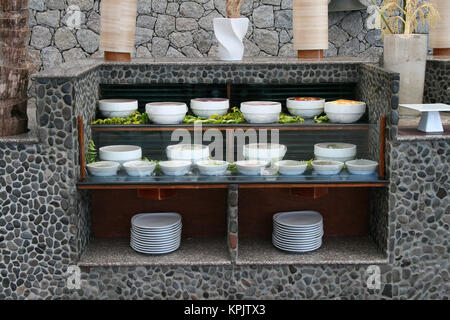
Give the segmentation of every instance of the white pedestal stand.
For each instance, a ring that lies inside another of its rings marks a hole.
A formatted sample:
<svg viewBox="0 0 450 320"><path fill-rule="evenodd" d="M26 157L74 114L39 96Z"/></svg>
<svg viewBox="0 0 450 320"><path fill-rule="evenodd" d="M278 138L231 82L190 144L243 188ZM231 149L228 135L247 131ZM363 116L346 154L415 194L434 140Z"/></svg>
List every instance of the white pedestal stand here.
<svg viewBox="0 0 450 320"><path fill-rule="evenodd" d="M418 130L420 131L429 133L434 132L444 132L444 131L439 111L450 111L450 105L442 104L400 104L400 106L421 112L423 112L419 123Z"/></svg>

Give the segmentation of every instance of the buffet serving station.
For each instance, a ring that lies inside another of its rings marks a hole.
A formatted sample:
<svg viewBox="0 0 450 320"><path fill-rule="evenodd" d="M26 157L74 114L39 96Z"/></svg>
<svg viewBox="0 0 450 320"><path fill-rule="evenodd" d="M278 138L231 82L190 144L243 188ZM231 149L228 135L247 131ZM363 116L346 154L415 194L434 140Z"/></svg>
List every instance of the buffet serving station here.
<svg viewBox="0 0 450 320"><path fill-rule="evenodd" d="M389 122L391 105L396 103L397 75L360 60L332 58L316 61L311 60L254 58L238 62L226 62L209 59L190 60L152 59L136 60L129 63L114 63L88 59L79 65L38 75L37 84L49 91L48 78L61 79L68 71L73 82L74 118L78 120L78 136L75 145L79 151L76 173L79 177L77 185L89 209L85 211L86 239L79 265L86 267L116 265L164 265L169 259L174 265L269 264L349 264L386 263L386 228L382 226L387 215L385 207L389 177L385 164L387 160L386 141L395 132ZM315 159L314 146L321 143L345 143L355 145L358 151L354 158L374 160L379 165L374 173L367 175L353 174L345 168L339 174L323 175L310 168L297 175L286 175L273 171L265 174L247 175L234 171L212 176L201 174L196 167L180 177L158 173L145 176L130 176L123 168L116 175L101 177L89 174L85 167L89 141L93 141L97 149L113 145L132 145L141 147L143 157L161 162L167 160L166 147L180 143L172 139L172 132L181 129L193 136L206 134L210 130L223 136L223 159L231 163L238 159L240 151L234 143L236 132L254 131L269 135L268 144L275 136L286 149L285 160L306 161ZM284 114L289 114L287 103L288 97L318 97L330 102L341 99L363 101L367 107L360 119L352 123L315 122L312 118L292 123L233 123L225 124L203 123L200 129L193 123L163 124L97 124L103 117L99 109L99 101L110 99L137 99L139 112L144 113L148 104L159 102L189 103L191 99L206 98L229 99L229 111L247 101L271 101L280 106ZM141 255L129 247L131 217L144 212L176 212L182 215L181 248L167 255ZM303 254L285 252L274 247L271 242L273 215L279 212L313 210L323 216L324 243L318 250ZM203 254L198 258L199 249Z"/></svg>

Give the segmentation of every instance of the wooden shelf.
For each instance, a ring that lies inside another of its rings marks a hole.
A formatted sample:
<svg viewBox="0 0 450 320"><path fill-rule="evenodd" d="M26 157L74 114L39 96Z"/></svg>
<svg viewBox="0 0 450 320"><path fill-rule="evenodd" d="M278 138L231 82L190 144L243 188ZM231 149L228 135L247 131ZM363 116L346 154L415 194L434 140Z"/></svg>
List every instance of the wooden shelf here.
<svg viewBox="0 0 450 320"><path fill-rule="evenodd" d="M159 175L144 177L134 177L128 176L123 172L116 176L106 177L101 177L87 176L86 179L79 181L77 185L77 189L193 189L226 188L231 184L237 184L242 188L313 188L328 187L332 188L341 187L384 187L388 185L389 181L380 178L376 173L371 175L353 175L343 171L340 175L324 176L318 175L309 170L302 175L296 176L283 176L279 175L261 176L228 175L222 176L204 176L192 174L176 177Z"/></svg>
<svg viewBox="0 0 450 320"><path fill-rule="evenodd" d="M368 130L371 125L366 123L344 124L334 124L330 123L320 124L315 123L311 120L307 120L302 124L246 124L202 124L202 130L206 130L215 129L223 131L225 130L252 129L258 130L267 129L273 129L289 131L316 130ZM166 125L146 124L148 125L92 125L91 127L93 131L172 131L178 129L185 129L189 131L193 131L197 128L192 124Z"/></svg>

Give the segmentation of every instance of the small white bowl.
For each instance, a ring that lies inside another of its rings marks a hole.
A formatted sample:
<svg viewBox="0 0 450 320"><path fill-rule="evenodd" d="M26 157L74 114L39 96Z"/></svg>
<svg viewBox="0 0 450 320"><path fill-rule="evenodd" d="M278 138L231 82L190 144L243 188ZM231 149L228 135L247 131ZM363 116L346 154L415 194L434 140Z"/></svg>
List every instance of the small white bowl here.
<svg viewBox="0 0 450 320"><path fill-rule="evenodd" d="M208 159L210 155L209 148L210 147L199 144L178 144L174 145L166 147L166 153L169 160L186 160L191 161L193 165L198 161Z"/></svg>
<svg viewBox="0 0 450 320"><path fill-rule="evenodd" d="M314 155L317 160L328 160L345 162L346 161L355 159L357 151L356 145L347 143L331 142L326 143L319 143L314 145Z"/></svg>
<svg viewBox="0 0 450 320"><path fill-rule="evenodd" d="M107 118L119 117L120 118L127 117L129 116L138 109L138 101L133 99L103 99L99 101L99 109L102 115Z"/></svg>
<svg viewBox="0 0 450 320"><path fill-rule="evenodd" d="M285 160L275 163L275 165L278 169L279 173L282 175L300 175L304 173L307 168L307 164L306 162L291 160Z"/></svg>
<svg viewBox="0 0 450 320"><path fill-rule="evenodd" d="M243 161L239 161L235 162L236 166L236 167L241 174L251 176L261 175L265 167L270 163L269 161L261 160L241 160Z"/></svg>
<svg viewBox="0 0 450 320"><path fill-rule="evenodd" d="M373 174L378 166L378 162L372 161L373 160L362 159L358 159L356 160L352 160L344 162L346 166L348 171L352 174L366 175Z"/></svg>
<svg viewBox="0 0 450 320"><path fill-rule="evenodd" d="M344 164L344 163L339 161L323 160L313 160L312 163L313 168L316 173L322 175L335 175L340 173L343 168Z"/></svg>
<svg viewBox="0 0 450 320"><path fill-rule="evenodd" d="M190 107L195 116L201 117L208 118L215 114L218 115L225 115L229 108L229 100L224 98L198 98L194 99L191 99Z"/></svg>
<svg viewBox="0 0 450 320"><path fill-rule="evenodd" d="M146 104L146 112L149 118L153 123L158 124L177 124L181 123L185 116L188 110L186 103L174 102L155 102Z"/></svg>
<svg viewBox="0 0 450 320"><path fill-rule="evenodd" d="M156 166L157 165L153 162L139 160L137 161L129 161L124 163L123 166L129 176L137 176L139 177L148 176L152 174Z"/></svg>
<svg viewBox="0 0 450 320"><path fill-rule="evenodd" d="M201 174L211 176L224 175L226 172L229 164L225 161L217 160L201 160L196 162L198 168Z"/></svg>
<svg viewBox="0 0 450 320"><path fill-rule="evenodd" d="M99 148L99 156L101 160L110 161L115 161L121 164L128 161L140 160L142 157L142 151L141 147L137 146L129 145L110 145L112 146L107 146Z"/></svg>
<svg viewBox="0 0 450 320"><path fill-rule="evenodd" d="M285 145L268 143L254 143L252 144L248 144L243 146L243 154L245 159L250 160L263 160L267 161L274 162L282 160L285 155L287 151L287 147Z"/></svg>
<svg viewBox="0 0 450 320"><path fill-rule="evenodd" d="M240 111L243 113L245 120L249 123L263 124L266 123L274 123L278 122L281 110L281 103L277 102L263 101L250 101L241 103Z"/></svg>
<svg viewBox="0 0 450 320"><path fill-rule="evenodd" d="M303 98L291 97L286 100L287 109L291 115L295 116L299 116L305 119L310 119L314 117L323 113L324 109L325 99L315 98ZM298 99L314 99L312 100L296 100Z"/></svg>
<svg viewBox="0 0 450 320"><path fill-rule="evenodd" d="M188 173L191 167L192 162L190 161L176 160L168 160L170 161L165 161L159 162L159 165L164 174L170 176L180 176L184 175Z"/></svg>
<svg viewBox="0 0 450 320"><path fill-rule="evenodd" d="M324 110L330 121L334 123L353 123L358 121L364 114L366 110L366 104L363 102L347 100L338 100L334 101L325 103Z"/></svg>
<svg viewBox="0 0 450 320"><path fill-rule="evenodd" d="M87 168L89 173L90 174L94 176L112 176L116 175L121 165L117 162L111 161L97 161L99 162L94 162L86 165Z"/></svg>

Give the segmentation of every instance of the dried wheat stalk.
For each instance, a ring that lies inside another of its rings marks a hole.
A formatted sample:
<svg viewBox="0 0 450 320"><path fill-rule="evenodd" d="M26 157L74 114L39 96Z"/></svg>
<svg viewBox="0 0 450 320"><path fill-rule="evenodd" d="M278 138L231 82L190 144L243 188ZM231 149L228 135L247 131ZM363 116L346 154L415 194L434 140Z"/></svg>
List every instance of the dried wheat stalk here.
<svg viewBox="0 0 450 320"><path fill-rule="evenodd" d="M240 12L241 6L244 0L227 0L226 3L226 8L227 18L240 18Z"/></svg>

